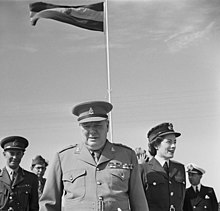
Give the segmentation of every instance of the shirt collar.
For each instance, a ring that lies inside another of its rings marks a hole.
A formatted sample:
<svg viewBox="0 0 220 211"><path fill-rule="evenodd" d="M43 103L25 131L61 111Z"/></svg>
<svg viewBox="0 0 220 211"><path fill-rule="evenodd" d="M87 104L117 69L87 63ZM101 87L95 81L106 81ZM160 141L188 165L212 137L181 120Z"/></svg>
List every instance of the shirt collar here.
<svg viewBox="0 0 220 211"><path fill-rule="evenodd" d="M16 173L17 173L19 167L15 169L12 169L7 166L6 165L6 169L9 175L11 175L13 171Z"/></svg>
<svg viewBox="0 0 220 211"><path fill-rule="evenodd" d="M198 187L198 191L200 191L201 187L201 184L197 184L199 185L192 185L193 188L195 192L196 191L196 187Z"/></svg>
<svg viewBox="0 0 220 211"><path fill-rule="evenodd" d="M164 166L165 162L167 162L169 168L170 163L169 165L169 160L165 160L160 158L161 157L155 156L155 159L162 165L160 166Z"/></svg>

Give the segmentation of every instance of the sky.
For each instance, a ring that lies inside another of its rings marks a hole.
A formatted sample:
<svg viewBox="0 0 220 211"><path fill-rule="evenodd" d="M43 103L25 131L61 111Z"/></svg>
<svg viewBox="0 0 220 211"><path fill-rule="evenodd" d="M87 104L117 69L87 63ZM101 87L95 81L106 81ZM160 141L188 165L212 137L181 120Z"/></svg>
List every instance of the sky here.
<svg viewBox="0 0 220 211"><path fill-rule="evenodd" d="M182 134L177 140L177 147L174 159L184 164L195 163L207 171L202 179L202 184L214 187L218 200L220 200L220 167L219 163L220 131L218 127L220 122L220 1L218 0L108 0L108 24L110 97L114 108L111 114L112 130L112 142L124 144L132 148L141 147L147 149L146 133L154 126L163 122L170 122L174 124L174 129ZM72 115L72 107L81 102L93 100L109 100L106 49L106 33L87 30L51 20L40 19L35 27L30 25L28 4L36 1L14 0L0 0L0 139L12 135L20 135L25 137L30 141L20 166L30 171L31 158L39 154L51 162L55 152L60 151L67 146L81 141L81 136L76 117ZM93 0L47 0L48 3L72 5L90 4L100 2ZM1 152L0 157L0 167L4 167L5 161Z"/></svg>

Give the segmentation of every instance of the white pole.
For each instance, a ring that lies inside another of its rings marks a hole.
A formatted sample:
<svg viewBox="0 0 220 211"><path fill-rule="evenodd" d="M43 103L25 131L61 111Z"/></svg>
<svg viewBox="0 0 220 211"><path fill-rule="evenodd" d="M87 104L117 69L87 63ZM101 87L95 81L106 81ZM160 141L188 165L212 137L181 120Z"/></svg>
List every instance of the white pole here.
<svg viewBox="0 0 220 211"><path fill-rule="evenodd" d="M107 86L108 98L108 102L111 103L111 80L109 64L109 45L108 28L108 15L107 0L105 0L104 7L104 13L105 14L104 16L105 24L105 28L104 32L105 30L106 46L106 50L107 66ZM112 119L112 115L110 111L109 118L109 122L110 126L109 131L110 137L110 141L113 142L113 134Z"/></svg>

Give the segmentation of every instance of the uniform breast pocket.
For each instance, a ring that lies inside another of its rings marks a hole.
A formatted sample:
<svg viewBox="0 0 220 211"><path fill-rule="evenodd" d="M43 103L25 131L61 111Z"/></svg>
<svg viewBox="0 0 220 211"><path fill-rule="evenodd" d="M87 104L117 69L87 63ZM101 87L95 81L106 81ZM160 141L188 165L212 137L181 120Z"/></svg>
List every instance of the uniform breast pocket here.
<svg viewBox="0 0 220 211"><path fill-rule="evenodd" d="M185 185L186 185L184 177L182 177L176 176L175 178L174 176L174 181L175 187L176 197L177 197L181 200L184 194L185 189Z"/></svg>
<svg viewBox="0 0 220 211"><path fill-rule="evenodd" d="M87 173L85 169L75 169L68 172L64 173L63 177L64 191L65 198L69 199L73 199L80 198L84 197L86 190L86 175Z"/></svg>
<svg viewBox="0 0 220 211"><path fill-rule="evenodd" d="M130 170L124 169L112 169L110 170L111 178L111 188L114 190L120 190L126 192L128 189L128 184L130 176Z"/></svg>
<svg viewBox="0 0 220 211"><path fill-rule="evenodd" d="M155 201L166 196L167 196L167 194L168 180L165 180L164 176L151 172L153 173L149 173L147 179L147 189L145 190L148 198L151 200Z"/></svg>
<svg viewBox="0 0 220 211"><path fill-rule="evenodd" d="M19 201L21 206L24 208L26 208L28 205L30 195L31 191L31 186L28 184L23 184L25 185L21 185L16 187L18 200Z"/></svg>
<svg viewBox="0 0 220 211"><path fill-rule="evenodd" d="M7 191L6 187L0 185L0 208L6 203L7 199L7 195L8 189Z"/></svg>

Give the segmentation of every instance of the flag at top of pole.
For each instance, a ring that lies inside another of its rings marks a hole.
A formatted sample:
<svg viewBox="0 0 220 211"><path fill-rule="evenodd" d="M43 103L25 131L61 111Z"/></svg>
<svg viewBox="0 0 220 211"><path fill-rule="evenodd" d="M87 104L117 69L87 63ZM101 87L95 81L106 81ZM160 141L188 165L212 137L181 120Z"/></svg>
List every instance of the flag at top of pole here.
<svg viewBox="0 0 220 211"><path fill-rule="evenodd" d="M69 24L82 28L89 30L105 32L106 42L106 46L107 68L107 82L108 100L111 104L111 82L110 78L109 57L109 50L108 33L108 29L107 0L105 0L105 4L102 2L93 4L76 6L57 5L43 2L37 2L29 4L30 14L30 18L31 24L35 26L37 22L40 18L51 19L61 22ZM110 140L112 140L113 135L112 122L112 118L110 113Z"/></svg>
<svg viewBox="0 0 220 211"><path fill-rule="evenodd" d="M95 31L99 31L103 32L104 30L103 24L104 20L104 9L103 2L98 3L94 4L77 6L68 6L58 5L41 2L37 2L29 4L30 12L30 20L32 25L36 25L37 21L41 18L52 19L58 21L76 26L82 28Z"/></svg>

